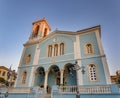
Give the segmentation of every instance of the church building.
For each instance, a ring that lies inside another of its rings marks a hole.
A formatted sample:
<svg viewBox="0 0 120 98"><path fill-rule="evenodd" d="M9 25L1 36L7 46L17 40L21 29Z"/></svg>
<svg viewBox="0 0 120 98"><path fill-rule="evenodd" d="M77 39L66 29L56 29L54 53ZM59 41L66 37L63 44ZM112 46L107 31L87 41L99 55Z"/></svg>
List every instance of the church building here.
<svg viewBox="0 0 120 98"><path fill-rule="evenodd" d="M45 18L39 20L32 23L33 27L28 40L24 45L23 51L21 57L18 69L18 76L15 85L15 87L33 87L38 86L45 89L47 93L51 93L52 87L52 86L56 85L61 86L75 86L75 85L79 86L83 86L88 85L88 86L93 85L104 85L111 84L110 74L109 72L108 65L106 60L106 56L103 49L101 39L101 29L100 25L76 31L68 31L56 30L50 33L51 29L51 28Z"/></svg>

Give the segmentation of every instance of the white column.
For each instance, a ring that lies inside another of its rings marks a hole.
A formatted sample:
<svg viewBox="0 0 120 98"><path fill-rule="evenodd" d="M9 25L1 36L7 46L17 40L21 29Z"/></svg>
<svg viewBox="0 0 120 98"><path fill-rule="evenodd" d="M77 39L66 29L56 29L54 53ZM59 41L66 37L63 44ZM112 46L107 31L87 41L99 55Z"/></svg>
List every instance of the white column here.
<svg viewBox="0 0 120 98"><path fill-rule="evenodd" d="M105 56L101 58L102 60L104 71L107 84L111 84L110 74L107 62L106 57ZM100 52L101 57L102 56L105 55L104 52L102 45L102 43L100 37L100 33L97 29L96 32L96 36L98 45Z"/></svg>
<svg viewBox="0 0 120 98"><path fill-rule="evenodd" d="M76 42L74 42L74 59L80 59L81 57L80 43L80 35L76 35ZM81 70L79 70L76 72L77 76L76 74L77 78L76 76L77 80L77 85L83 85L83 76L81 72ZM79 66L81 66L82 65L80 60L78 61L77 61Z"/></svg>
<svg viewBox="0 0 120 98"><path fill-rule="evenodd" d="M60 71L60 84L63 84L63 76L64 70L62 68Z"/></svg>
<svg viewBox="0 0 120 98"><path fill-rule="evenodd" d="M44 84L44 88L47 89L48 76L49 71L47 71L49 70L45 71L45 79Z"/></svg>

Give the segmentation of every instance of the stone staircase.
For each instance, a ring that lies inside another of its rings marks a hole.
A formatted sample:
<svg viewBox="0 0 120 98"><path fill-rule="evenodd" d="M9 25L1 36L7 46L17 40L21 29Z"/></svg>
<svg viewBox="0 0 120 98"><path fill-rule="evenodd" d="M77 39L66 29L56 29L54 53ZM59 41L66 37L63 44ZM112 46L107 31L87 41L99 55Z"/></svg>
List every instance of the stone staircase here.
<svg viewBox="0 0 120 98"><path fill-rule="evenodd" d="M44 97L42 98L51 98L51 94L48 94L44 95Z"/></svg>

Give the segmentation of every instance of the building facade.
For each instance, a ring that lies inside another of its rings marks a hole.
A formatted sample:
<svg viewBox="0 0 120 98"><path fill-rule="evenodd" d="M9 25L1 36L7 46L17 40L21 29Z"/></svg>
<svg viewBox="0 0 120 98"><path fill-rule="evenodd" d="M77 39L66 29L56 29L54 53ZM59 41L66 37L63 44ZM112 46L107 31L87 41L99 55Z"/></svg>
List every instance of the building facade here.
<svg viewBox="0 0 120 98"><path fill-rule="evenodd" d="M111 78L112 85L113 84L120 84L120 70L117 70L116 73L116 75L112 75Z"/></svg>
<svg viewBox="0 0 120 98"><path fill-rule="evenodd" d="M6 81L0 81L0 86L7 85L7 82L10 83L11 86L13 86L15 82L17 73L16 74L15 70L11 70L8 68L4 66L0 66L0 78L2 78ZM10 70L10 75L8 79L8 73Z"/></svg>
<svg viewBox="0 0 120 98"><path fill-rule="evenodd" d="M47 92L51 92L51 89L53 85L63 85L72 86L76 85L80 86L89 85L104 85L111 84L111 81L107 63L105 54L102 46L101 37L101 30L100 25L89 28L86 29L73 32L69 31L64 31L56 30L50 33L51 28L49 24L47 23L46 19L42 19L32 23L33 25L32 31L30 35L29 40L25 43L19 65L18 70L18 76L15 85L15 87L31 87L38 86L47 90ZM81 69L77 70L74 69L76 65L80 67L80 68Z"/></svg>

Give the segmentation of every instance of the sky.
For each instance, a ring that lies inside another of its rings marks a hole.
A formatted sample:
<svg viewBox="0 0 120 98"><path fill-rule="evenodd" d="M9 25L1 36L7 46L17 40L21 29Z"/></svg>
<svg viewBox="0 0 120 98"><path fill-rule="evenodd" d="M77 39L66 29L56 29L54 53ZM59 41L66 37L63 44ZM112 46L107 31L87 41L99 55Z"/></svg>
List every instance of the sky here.
<svg viewBox="0 0 120 98"><path fill-rule="evenodd" d="M45 17L51 27L51 32L57 29L59 30L72 31L76 31L91 27L98 25L101 25L101 38L105 54L106 54L107 61L110 71L111 75L115 74L116 70L120 70L120 0L0 0L0 66L5 66L9 68L11 64L13 69L17 70L21 56L23 48L23 44L29 39L30 34L32 30L32 22L36 21L44 17Z"/></svg>

